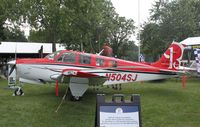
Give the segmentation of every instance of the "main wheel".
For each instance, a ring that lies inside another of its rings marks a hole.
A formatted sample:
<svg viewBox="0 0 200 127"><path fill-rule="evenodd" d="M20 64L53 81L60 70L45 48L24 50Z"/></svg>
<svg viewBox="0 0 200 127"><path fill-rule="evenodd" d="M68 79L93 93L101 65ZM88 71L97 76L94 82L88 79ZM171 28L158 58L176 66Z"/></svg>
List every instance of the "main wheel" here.
<svg viewBox="0 0 200 127"><path fill-rule="evenodd" d="M80 99L80 97L78 96L73 96L73 101L79 101Z"/></svg>

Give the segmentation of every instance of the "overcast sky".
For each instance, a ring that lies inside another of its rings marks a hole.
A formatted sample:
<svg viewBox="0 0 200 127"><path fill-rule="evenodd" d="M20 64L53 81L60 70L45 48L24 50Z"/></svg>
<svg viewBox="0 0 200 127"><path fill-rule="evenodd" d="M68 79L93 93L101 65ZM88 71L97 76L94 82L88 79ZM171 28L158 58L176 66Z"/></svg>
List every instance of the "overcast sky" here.
<svg viewBox="0 0 200 127"><path fill-rule="evenodd" d="M153 5L155 0L111 0L111 3L112 1L114 7L115 7L117 13L121 16L125 16L127 18L131 18L137 23L134 25L138 25L138 1L141 1L139 2L140 6L140 23L144 23L145 20L146 22L149 16L149 9L151 9L152 5L152 3Z"/></svg>
<svg viewBox="0 0 200 127"><path fill-rule="evenodd" d="M114 8L115 6L116 11L120 16L124 16L124 17L133 19L135 23L135 26L138 26L138 21L141 23L139 24L143 24L146 20L147 22L149 17L150 12L150 8L151 10L153 3L154 5L155 0L117 0L111 0L111 3L112 1ZM138 20L138 4L139 6L140 4L139 8L140 12L139 10L140 17L139 15L139 20ZM132 40L136 41L136 37L134 35L131 40ZM138 3L138 1L139 1L139 4Z"/></svg>

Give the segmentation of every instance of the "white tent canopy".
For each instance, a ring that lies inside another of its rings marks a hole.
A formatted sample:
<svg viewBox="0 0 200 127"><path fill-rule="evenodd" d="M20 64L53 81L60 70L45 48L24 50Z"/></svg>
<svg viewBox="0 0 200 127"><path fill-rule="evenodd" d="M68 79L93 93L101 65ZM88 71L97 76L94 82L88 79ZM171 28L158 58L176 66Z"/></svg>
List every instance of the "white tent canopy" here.
<svg viewBox="0 0 200 127"><path fill-rule="evenodd" d="M188 46L199 45L200 45L200 37L190 37L186 39L180 42L180 43Z"/></svg>
<svg viewBox="0 0 200 127"><path fill-rule="evenodd" d="M0 53L38 53L38 52L41 48L42 45L43 47L43 53L52 53L52 44L50 43L44 43L28 42L1 42L0 45ZM60 44L56 44L56 50L65 50L65 47Z"/></svg>

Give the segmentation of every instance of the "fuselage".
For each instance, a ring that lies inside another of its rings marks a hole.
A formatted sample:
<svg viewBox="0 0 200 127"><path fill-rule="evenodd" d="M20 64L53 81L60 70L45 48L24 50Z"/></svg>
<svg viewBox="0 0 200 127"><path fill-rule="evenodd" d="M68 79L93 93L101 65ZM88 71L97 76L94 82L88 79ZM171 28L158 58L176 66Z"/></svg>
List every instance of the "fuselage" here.
<svg viewBox="0 0 200 127"><path fill-rule="evenodd" d="M102 56L94 54L91 54L80 52L64 50L65 51L59 51L49 55L47 57L39 59L16 59L17 74L19 78L40 82L52 82L65 71L72 72L77 71L86 72L83 74L77 77L90 78L94 77L86 74L93 74L95 78L95 76L103 77L107 77L106 81L103 83L104 85L117 84L132 82L139 81L143 81L163 79L173 77L177 74L170 72L164 72L160 71L160 69L155 67L150 64L145 63L128 61L115 58L111 57ZM78 75L70 75L75 77Z"/></svg>

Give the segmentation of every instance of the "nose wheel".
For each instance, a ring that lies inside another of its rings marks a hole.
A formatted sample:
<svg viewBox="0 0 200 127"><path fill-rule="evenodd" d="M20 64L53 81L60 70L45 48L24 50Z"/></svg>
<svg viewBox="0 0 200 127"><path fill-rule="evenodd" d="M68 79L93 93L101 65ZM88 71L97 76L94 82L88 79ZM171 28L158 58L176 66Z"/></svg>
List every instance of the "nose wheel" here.
<svg viewBox="0 0 200 127"><path fill-rule="evenodd" d="M19 87L14 91L13 96L23 96L24 94L23 89L22 91L21 87Z"/></svg>

